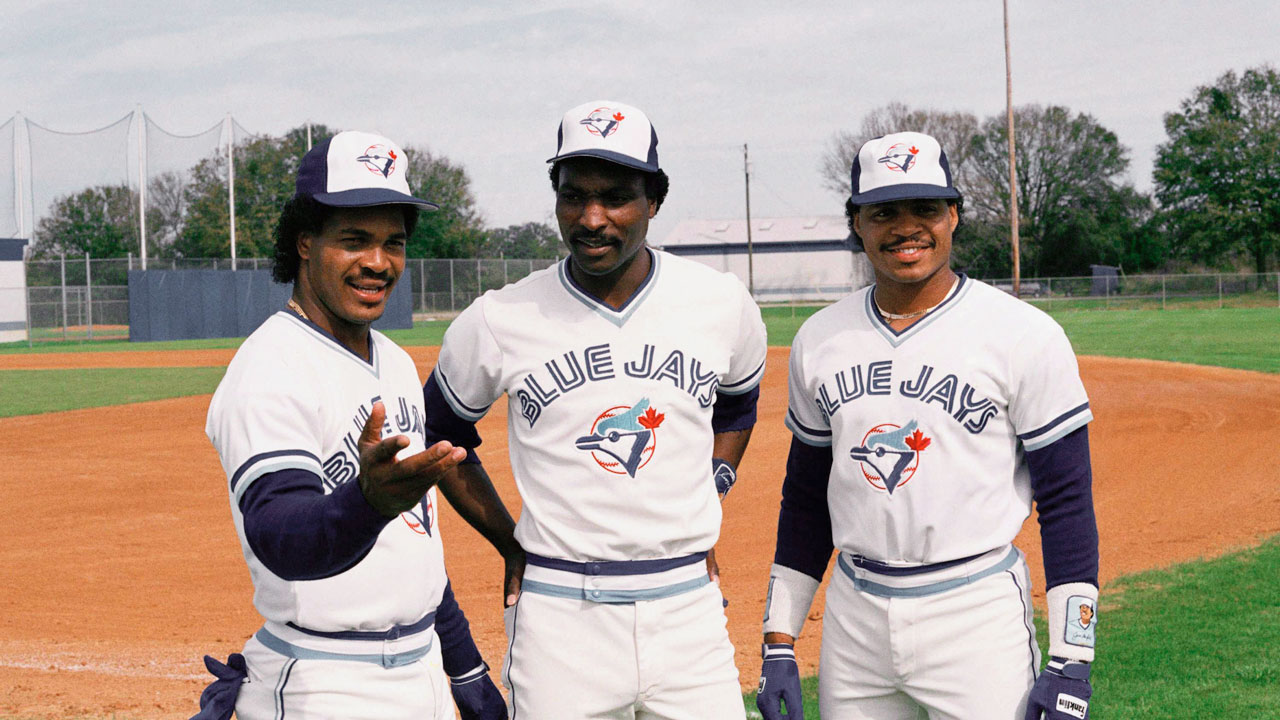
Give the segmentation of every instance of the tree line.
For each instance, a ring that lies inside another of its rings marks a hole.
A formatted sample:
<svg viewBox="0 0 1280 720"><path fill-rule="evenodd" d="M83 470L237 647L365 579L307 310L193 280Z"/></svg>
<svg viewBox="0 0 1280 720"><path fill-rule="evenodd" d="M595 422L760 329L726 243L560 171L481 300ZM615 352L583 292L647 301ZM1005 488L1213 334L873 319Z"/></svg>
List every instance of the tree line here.
<svg viewBox="0 0 1280 720"><path fill-rule="evenodd" d="M555 258L560 251L558 231L544 223L531 222L503 227L487 227L478 209L465 168L444 156L411 145L404 147L413 164L409 182L414 194L436 202L441 209L423 214L406 247L409 257L440 258L496 257L529 258ZM166 172L148 180L146 201L148 254L163 258L225 258L230 256L230 221L225 154L218 152L202 160L185 173ZM234 174L237 257L271 257L274 245L273 231L281 205L293 195L297 168L307 149L305 125L279 136L257 135L236 147ZM103 185L58 198L35 228L32 256L42 258L89 253L93 257L121 257L139 254L138 194L127 185ZM312 125L311 135L324 138L335 133L324 125Z"/></svg>
<svg viewBox="0 0 1280 720"><path fill-rule="evenodd" d="M1141 193L1122 179L1130 163L1129 150L1092 116L1059 106L1026 105L1014 109L1023 276L1085 275L1091 264L1118 265L1127 272L1199 267L1250 267L1260 274L1275 266L1280 243L1280 75L1269 65L1230 73L1196 89L1163 119L1168 139L1157 147L1152 193ZM971 113L928 110L893 104L868 112L856 132L838 132L831 140L820 170L826 188L847 197L852 158L863 141L895 130L914 129L936 136L947 149L955 182L965 195L965 215L954 246L956 265L977 277L1011 276L1007 125L1003 114L981 120ZM409 256L436 258L489 257L549 258L561 252L557 230L541 222L487 228L479 212L464 167L426 148L405 147L414 162L412 190L440 204L441 210L424 214L408 245ZM166 173L148 182L148 250L160 257L226 257L230 255L225 156L219 154L201 161L186 174ZM236 149L235 182L237 252L242 258L272 255L272 231L280 205L293 194L296 168L306 149L306 130L300 126L279 137L257 136ZM128 186L100 186L58 199L37 226L33 250L36 257L89 253L95 257L120 257L138 250L137 195ZM332 132L321 125L312 130L323 138Z"/></svg>
<svg viewBox="0 0 1280 720"><path fill-rule="evenodd" d="M1280 244L1280 77L1274 67L1262 66L1237 73L1230 71L1195 91L1163 119L1168 139L1157 147L1151 195L1121 181L1129 165L1129 150L1092 116L1059 106L1025 105L1014 109L1022 275L1039 277L1088 275L1091 263L1119 266L1126 271L1165 270L1181 267L1250 268L1258 274L1275 267ZM955 182L965 197L964 221L957 232L953 251L957 266L980 278L1011 276L1008 124L1004 113L980 120L971 113L915 109L896 102L868 113L857 132L838 132L832 137L820 167L825 187L846 197L850 191L849 170L858 148L868 139L903 129L915 129L937 137L946 150Z"/></svg>

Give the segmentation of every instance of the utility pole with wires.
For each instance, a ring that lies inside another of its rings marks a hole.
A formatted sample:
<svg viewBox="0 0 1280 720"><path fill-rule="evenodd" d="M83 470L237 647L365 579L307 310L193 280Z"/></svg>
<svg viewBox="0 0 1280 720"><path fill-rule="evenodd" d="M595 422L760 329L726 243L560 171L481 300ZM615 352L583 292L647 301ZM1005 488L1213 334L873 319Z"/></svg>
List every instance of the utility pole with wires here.
<svg viewBox="0 0 1280 720"><path fill-rule="evenodd" d="M1008 0L1003 0L1004 16L1004 37L1006 68L1006 92L1010 187L1010 223L1012 258L1012 292L1015 297L1020 297L1020 260L1019 237L1018 192L1016 165L1014 121L1012 98L1011 65L1008 14Z"/></svg>
<svg viewBox="0 0 1280 720"><path fill-rule="evenodd" d="M747 246L748 262L748 283L750 295L754 298L753 261L753 250L750 205L750 184L748 150L748 146L745 142L743 145L746 212Z"/></svg>

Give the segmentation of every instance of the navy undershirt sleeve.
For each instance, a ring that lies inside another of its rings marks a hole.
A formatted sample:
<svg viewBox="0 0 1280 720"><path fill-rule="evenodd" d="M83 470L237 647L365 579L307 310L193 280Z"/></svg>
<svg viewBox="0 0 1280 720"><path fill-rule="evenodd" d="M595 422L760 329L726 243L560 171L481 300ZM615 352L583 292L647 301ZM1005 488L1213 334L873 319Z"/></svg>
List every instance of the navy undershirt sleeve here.
<svg viewBox="0 0 1280 720"><path fill-rule="evenodd" d="M832 460L832 448L811 446L793 437L788 457L778 524L777 542L774 562L801 572L821 581L834 549L827 493Z"/></svg>
<svg viewBox="0 0 1280 720"><path fill-rule="evenodd" d="M1091 487L1092 481L1087 425L1042 448L1026 453L1033 495L1038 511L1047 588L1070 582L1098 583L1098 534Z"/></svg>
<svg viewBox="0 0 1280 720"><path fill-rule="evenodd" d="M451 587L451 580L446 585L441 601L436 611L435 630L441 642L442 666L449 677L458 677L479 667L483 662L482 657L469 631L469 623L457 602Z"/></svg>
<svg viewBox="0 0 1280 720"><path fill-rule="evenodd" d="M433 371L424 385L423 391L426 416L425 429L426 446L430 447L441 440L447 440L455 446L466 448L467 456L461 463L480 463L479 459L474 449L482 443L474 423L456 415L444 396Z"/></svg>
<svg viewBox="0 0 1280 720"><path fill-rule="evenodd" d="M717 393L713 409L712 425L713 433L720 433L746 430L752 428L756 422L757 416L757 404L759 396L759 385L749 391L738 395L732 395L724 393Z"/></svg>
<svg viewBox="0 0 1280 720"><path fill-rule="evenodd" d="M354 479L342 484L325 496L319 475L304 470L290 469L264 474L247 487L239 502L247 541L254 554L269 570L285 580L316 580L336 575L355 565L369 553L382 529L390 521L371 507Z"/></svg>

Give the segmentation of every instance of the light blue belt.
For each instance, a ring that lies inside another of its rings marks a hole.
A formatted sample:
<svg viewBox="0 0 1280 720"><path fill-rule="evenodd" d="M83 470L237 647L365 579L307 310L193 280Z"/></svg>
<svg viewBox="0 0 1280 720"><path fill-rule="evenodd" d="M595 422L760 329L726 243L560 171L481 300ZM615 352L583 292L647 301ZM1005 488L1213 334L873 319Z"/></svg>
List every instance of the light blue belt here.
<svg viewBox="0 0 1280 720"><path fill-rule="evenodd" d="M896 587L857 577L853 568L849 563L844 553L838 554L838 566L853 583L857 590L881 597L923 597L938 594L976 581L1011 568L1018 561L1018 550L1011 546L1004 558L987 568L966 576L910 587Z"/></svg>
<svg viewBox="0 0 1280 720"><path fill-rule="evenodd" d="M388 668L398 667L412 663L426 656L430 651L434 642L434 635L430 635L425 646L411 650L397 653L348 654L322 651L301 647L276 636L263 627L255 634L255 638L269 649L290 658L308 660L334 660L372 663Z"/></svg>
<svg viewBox="0 0 1280 720"><path fill-rule="evenodd" d="M521 584L521 590L541 595L601 603L623 604L664 598L696 590L710 583L710 579L704 571L699 577L674 583L641 589L589 588L556 584L525 578ZM653 575L705 562L706 551L682 557L631 561L604 561L578 562L546 557L526 552L528 566L545 568L589 577L609 577Z"/></svg>

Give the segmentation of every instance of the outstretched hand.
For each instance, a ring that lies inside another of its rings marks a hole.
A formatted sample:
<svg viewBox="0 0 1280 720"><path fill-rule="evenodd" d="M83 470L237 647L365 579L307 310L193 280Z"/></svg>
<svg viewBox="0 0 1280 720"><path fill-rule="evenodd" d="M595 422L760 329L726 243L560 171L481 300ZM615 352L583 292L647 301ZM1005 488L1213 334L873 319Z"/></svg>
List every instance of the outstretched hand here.
<svg viewBox="0 0 1280 720"><path fill-rule="evenodd" d="M396 455L410 444L408 436L398 435L384 439L381 437L386 415L383 403L375 402L362 430L358 443L360 458L359 485L366 499L375 510L386 517L394 517L418 504L425 493L440 481L444 474L466 457L465 449L455 447L447 441L441 441L424 451L401 460L396 460Z"/></svg>

